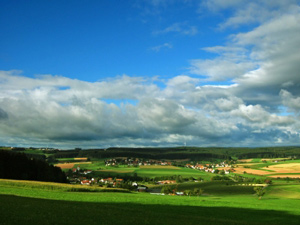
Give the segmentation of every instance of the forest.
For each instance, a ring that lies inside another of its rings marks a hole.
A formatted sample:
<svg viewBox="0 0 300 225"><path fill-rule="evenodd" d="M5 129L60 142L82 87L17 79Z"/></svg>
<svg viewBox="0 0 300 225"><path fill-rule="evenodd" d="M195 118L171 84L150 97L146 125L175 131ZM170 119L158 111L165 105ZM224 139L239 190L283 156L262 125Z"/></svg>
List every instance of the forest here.
<svg viewBox="0 0 300 225"><path fill-rule="evenodd" d="M6 151L0 150L0 178L9 179L27 180L48 181L55 182L66 183L67 181L65 174L60 168L48 164L45 160L37 158L32 157L32 155L18 152Z"/></svg>

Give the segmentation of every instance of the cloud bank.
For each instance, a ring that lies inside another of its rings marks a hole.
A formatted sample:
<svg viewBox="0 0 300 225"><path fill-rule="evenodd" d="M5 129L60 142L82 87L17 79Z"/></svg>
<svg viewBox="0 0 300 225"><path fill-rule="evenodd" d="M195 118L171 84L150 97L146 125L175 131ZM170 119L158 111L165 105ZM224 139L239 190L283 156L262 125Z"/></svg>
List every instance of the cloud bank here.
<svg viewBox="0 0 300 225"><path fill-rule="evenodd" d="M96 82L88 82L55 75L41 75L30 79L20 71L0 71L0 145L45 146L46 145L65 148L73 147L146 146L176 146L184 144L198 146L254 146L299 145L300 141L300 25L300 8L296 1L261 1L252 1L246 4L238 0L226 1L212 0L203 2L198 10L209 10L214 13L219 13L223 10L231 10L231 15L215 29L233 29L225 45L208 46L199 50L215 54L215 57L207 59L200 58L190 59L186 73L167 79L143 77L133 77L125 75ZM194 27L188 27L178 23L156 32L160 34L175 32L193 36L199 31ZM249 25L253 27L244 32L234 33L235 27ZM153 48L154 51L173 47L167 43ZM156 4L161 1L152 1Z"/></svg>

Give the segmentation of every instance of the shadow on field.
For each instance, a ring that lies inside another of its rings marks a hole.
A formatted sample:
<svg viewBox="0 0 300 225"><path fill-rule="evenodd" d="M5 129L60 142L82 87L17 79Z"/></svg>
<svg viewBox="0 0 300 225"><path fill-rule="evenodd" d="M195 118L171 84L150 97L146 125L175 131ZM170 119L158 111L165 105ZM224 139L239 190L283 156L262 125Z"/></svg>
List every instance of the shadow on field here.
<svg viewBox="0 0 300 225"><path fill-rule="evenodd" d="M97 203L68 201L39 199L6 195L0 195L0 224L3 225L32 225L37 224L41 225L48 224L73 224L99 225L111 224L115 225L122 224L132 224L136 225L149 224L154 225L183 224L187 225L192 224L268 224L299 224L300 216L292 215L281 211L267 210L258 210L237 208L221 207L182 206L166 205L148 205L128 203Z"/></svg>

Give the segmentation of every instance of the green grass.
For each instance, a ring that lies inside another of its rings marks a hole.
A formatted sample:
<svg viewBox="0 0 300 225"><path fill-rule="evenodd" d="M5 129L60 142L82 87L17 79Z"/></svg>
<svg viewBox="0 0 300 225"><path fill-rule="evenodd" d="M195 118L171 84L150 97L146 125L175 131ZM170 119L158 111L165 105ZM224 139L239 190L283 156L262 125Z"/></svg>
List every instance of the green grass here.
<svg viewBox="0 0 300 225"><path fill-rule="evenodd" d="M158 196L147 193L136 193L84 192L70 192L59 188L50 190L42 186L55 185L41 182L25 182L24 187L18 186L13 182L0 180L0 205L1 209L0 214L0 224L73 224L162 224L166 225L171 224L287 224L298 224L300 219L299 200L276 196L272 193L280 186L268 187L266 196L261 200L254 196L252 191L246 187L238 186L228 186L221 182L203 182L201 187L210 194L198 197L176 196ZM298 186L283 185L281 188L294 192L299 193ZM200 182L196 183L183 184L187 188L196 185L200 185ZM231 194L228 188L231 188Z"/></svg>
<svg viewBox="0 0 300 225"><path fill-rule="evenodd" d="M186 206L174 205L130 203L98 202L80 202L65 200L54 200L30 198L5 195L0 195L0 205L1 209L0 214L1 219L0 224L11 224L9 225L20 224L28 225L35 224L88 224L92 225L101 224L152 224L162 225L175 224L273 224L297 224L299 220L299 216L280 211L251 209L213 206L211 207L199 206Z"/></svg>

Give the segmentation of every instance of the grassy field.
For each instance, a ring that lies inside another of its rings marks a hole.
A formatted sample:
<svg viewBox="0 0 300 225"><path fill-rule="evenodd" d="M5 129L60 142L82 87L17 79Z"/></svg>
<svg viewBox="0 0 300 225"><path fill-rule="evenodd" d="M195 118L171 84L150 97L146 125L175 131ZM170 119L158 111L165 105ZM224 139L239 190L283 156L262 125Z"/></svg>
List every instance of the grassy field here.
<svg viewBox="0 0 300 225"><path fill-rule="evenodd" d="M239 186L234 191L235 195L229 193L225 186L219 186L214 183L207 182L205 189L215 189L215 191L210 191L210 195L197 197L179 196L158 196L147 193L76 192L71 192L60 188L51 190L42 187L50 184L39 182L26 182L25 187L16 186L14 182L0 180L0 224L94 224L211 224L298 224L300 219L299 198L291 198L293 193L299 193L299 186L274 186L262 200L258 200L250 189ZM288 199L286 194L279 196L277 188L283 188L283 190L289 190Z"/></svg>
<svg viewBox="0 0 300 225"><path fill-rule="evenodd" d="M273 179L272 185L265 187L266 193L260 201L255 194L253 186L231 181L210 181L214 174L188 168L171 166L105 166L103 160L86 162L86 158L63 158L60 162L62 168L66 170L80 166L80 168L93 170L95 175L109 175L113 177L124 175L136 175L142 177L157 177L177 175L187 178L191 177L204 179L204 182L185 182L177 185L177 191L192 190L199 187L204 191L202 196L185 196L153 195L149 193L139 193L117 188L103 188L96 186L88 186L28 181L6 180L0 179L0 225L29 224L109 224L161 224L165 225L172 224L270 224L299 224L300 218L299 202L300 198L300 184L298 180L286 179ZM299 176L300 160L292 160L275 162L265 159L247 159L241 161L236 169L244 177L263 179L272 176L278 177ZM163 185L152 185L148 187L159 190ZM228 177L234 177L231 173Z"/></svg>

